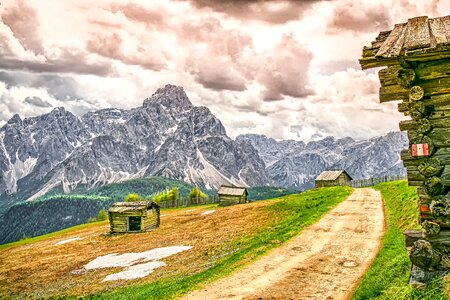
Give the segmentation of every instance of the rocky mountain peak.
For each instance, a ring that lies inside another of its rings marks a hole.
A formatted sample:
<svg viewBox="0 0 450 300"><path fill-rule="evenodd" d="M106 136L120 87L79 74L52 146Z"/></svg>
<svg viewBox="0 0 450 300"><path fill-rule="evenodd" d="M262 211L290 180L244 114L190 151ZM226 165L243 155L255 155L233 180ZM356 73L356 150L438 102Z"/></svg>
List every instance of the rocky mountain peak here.
<svg viewBox="0 0 450 300"><path fill-rule="evenodd" d="M61 188L65 192L69 192L76 188L89 188L109 183L147 176L161 175L201 185L208 188L218 188L222 184L258 186L270 184L271 180L267 176L264 163L252 145L239 143L228 137L222 124L207 107L194 107L181 86L167 85L157 90L150 98L145 100L143 106L127 110L111 108L89 112L79 118L63 108L57 108L46 114L22 120L18 115L12 118L9 122L20 125L8 125L0 137L4 147L0 147L0 213L15 201L27 199L34 200L55 188Z"/></svg>
<svg viewBox="0 0 450 300"><path fill-rule="evenodd" d="M184 87L167 84L163 88L159 88L151 97L144 100L143 106L146 107L150 106L153 104L159 104L166 108L173 110L184 111L188 110L194 107L187 96L183 88Z"/></svg>
<svg viewBox="0 0 450 300"><path fill-rule="evenodd" d="M20 125L22 124L22 120L19 114L14 114L12 118L7 121L7 124L10 125L16 124Z"/></svg>

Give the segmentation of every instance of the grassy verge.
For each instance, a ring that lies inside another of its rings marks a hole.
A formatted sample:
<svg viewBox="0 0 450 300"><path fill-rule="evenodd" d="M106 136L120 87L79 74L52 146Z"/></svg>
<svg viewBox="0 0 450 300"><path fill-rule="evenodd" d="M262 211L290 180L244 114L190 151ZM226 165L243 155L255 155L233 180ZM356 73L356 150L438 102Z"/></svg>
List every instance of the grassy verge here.
<svg viewBox="0 0 450 300"><path fill-rule="evenodd" d="M237 239L234 243L236 247L234 251L218 260L211 267L198 273L155 281L148 284L126 287L89 296L90 299L171 299L201 287L205 283L222 277L250 262L275 247L297 235L303 228L316 222L326 213L347 197L353 189L345 187L316 189L299 194L286 196L272 205L264 208L270 211L276 221L262 226L252 235Z"/></svg>
<svg viewBox="0 0 450 300"><path fill-rule="evenodd" d="M442 280L437 280L430 285L425 290L421 291L412 288L408 283L410 267L410 262L404 244L403 230L414 228L419 228L417 221L418 214L417 207L417 195L416 188L408 186L406 181L397 181L395 182L385 183L375 186L376 189L381 191L384 200L386 219L386 232L382 242L382 247L380 251L353 296L353 299L439 299L446 299L442 287Z"/></svg>

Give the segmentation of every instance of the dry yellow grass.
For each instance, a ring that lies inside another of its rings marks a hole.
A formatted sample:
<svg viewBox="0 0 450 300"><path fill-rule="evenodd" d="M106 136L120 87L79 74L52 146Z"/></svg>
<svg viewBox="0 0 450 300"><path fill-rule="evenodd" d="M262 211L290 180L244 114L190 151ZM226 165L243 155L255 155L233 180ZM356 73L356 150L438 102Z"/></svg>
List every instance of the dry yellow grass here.
<svg viewBox="0 0 450 300"><path fill-rule="evenodd" d="M263 224L267 226L273 219L268 210L261 209L274 201L262 201L248 204L222 208L214 206L204 206L192 211L192 208L162 211L161 227L147 233L115 235L109 235L109 225L106 221L95 226L81 229L22 246L0 249L0 298L43 298L64 295L86 295L103 290L131 284L137 284L184 274L192 274L208 268L217 260L238 248L240 240L248 236ZM105 276L122 269L114 268L75 272L82 269L85 264L99 256L115 253L141 252L156 248L175 245L193 246L192 249L164 259L167 266L158 269L147 277L135 280L102 282ZM55 247L57 242L77 237L83 239ZM215 209L215 213L204 215L200 214L209 209Z"/></svg>

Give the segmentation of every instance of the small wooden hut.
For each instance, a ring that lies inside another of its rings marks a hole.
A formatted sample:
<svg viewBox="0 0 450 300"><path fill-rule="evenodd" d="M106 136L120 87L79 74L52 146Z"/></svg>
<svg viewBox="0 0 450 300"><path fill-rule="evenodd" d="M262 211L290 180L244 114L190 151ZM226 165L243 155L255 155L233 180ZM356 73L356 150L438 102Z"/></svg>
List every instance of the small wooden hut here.
<svg viewBox="0 0 450 300"><path fill-rule="evenodd" d="M334 171L323 171L315 180L315 184L316 188L321 187L342 186L352 186L352 177L344 170L338 170Z"/></svg>
<svg viewBox="0 0 450 300"><path fill-rule="evenodd" d="M219 205L222 206L227 206L247 202L248 193L246 188L242 187L230 186L222 185L219 190L218 192L219 200Z"/></svg>
<svg viewBox="0 0 450 300"><path fill-rule="evenodd" d="M158 204L148 201L140 201L138 202L117 202L112 204L108 211L111 233L141 232L156 228L160 225L160 208Z"/></svg>

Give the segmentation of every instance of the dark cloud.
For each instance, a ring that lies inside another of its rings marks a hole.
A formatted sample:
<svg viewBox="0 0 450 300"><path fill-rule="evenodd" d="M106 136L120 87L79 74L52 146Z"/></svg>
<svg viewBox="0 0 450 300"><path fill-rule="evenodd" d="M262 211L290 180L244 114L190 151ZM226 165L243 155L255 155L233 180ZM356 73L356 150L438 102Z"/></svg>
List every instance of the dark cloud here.
<svg viewBox="0 0 450 300"><path fill-rule="evenodd" d="M246 90L246 84L244 79L239 76L234 76L226 74L219 68L214 67L216 66L211 66L211 69L206 73L204 68L200 73L196 74L195 77L196 81L201 84L205 87L215 90L221 90L242 91Z"/></svg>
<svg viewBox="0 0 450 300"><path fill-rule="evenodd" d="M122 37L117 33L113 33L111 34L98 34L92 35L90 40L88 40L86 47L87 51L109 58L120 61L129 65L138 65L145 69L156 71L162 70L166 65L165 57L159 51L158 47L150 47L146 45L132 45L129 42L127 46L129 49L125 53L122 46L123 42Z"/></svg>
<svg viewBox="0 0 450 300"><path fill-rule="evenodd" d="M236 30L232 30L224 28L219 20L214 18L208 18L189 23L182 27L179 35L185 43L202 45L206 46L200 51L194 48L187 58L185 67L188 72L193 75L195 80L205 87L215 90L222 90L243 91L246 89L247 81L252 79L247 69L248 62L244 62L243 54L246 49L251 51L252 41L251 37Z"/></svg>
<svg viewBox="0 0 450 300"><path fill-rule="evenodd" d="M278 1L260 0L242 0L236 1L230 0L226 1L208 0L191 0L190 2L197 8L209 9L229 15L239 19L258 20L275 24L282 24L294 20L300 19L309 8L314 4L321 1L317 0Z"/></svg>
<svg viewBox="0 0 450 300"><path fill-rule="evenodd" d="M263 67L258 73L257 80L266 87L263 97L264 101L274 101L283 99L283 96L301 97L305 97L313 93L306 88L309 79L308 75L310 63L313 57L311 52L306 48L299 44L297 40L291 35L285 35L269 54L263 58L260 62Z"/></svg>
<svg viewBox="0 0 450 300"><path fill-rule="evenodd" d="M44 100L43 101L40 97L34 96L32 97L26 97L24 101L24 102L38 107L42 107L44 108L48 107L52 107L52 105Z"/></svg>
<svg viewBox="0 0 450 300"><path fill-rule="evenodd" d="M327 32L333 34L339 33L343 30L347 30L357 32L370 32L390 29L391 19L389 8L383 4L369 5L356 1L339 1L334 10L333 16L329 22Z"/></svg>
<svg viewBox="0 0 450 300"><path fill-rule="evenodd" d="M5 83L8 88L15 87L20 87L45 88L50 95L59 100L74 100L83 98L79 92L80 88L78 84L74 79L70 77L51 74L39 74L17 71L0 71L0 81Z"/></svg>
<svg viewBox="0 0 450 300"><path fill-rule="evenodd" d="M162 28L165 23L165 19L164 16L168 14L160 7L153 9L143 7L134 3L127 3L126 5L116 4L111 4L111 11L114 13L122 12L126 18L131 21L135 21L143 23L149 26L158 28Z"/></svg>
<svg viewBox="0 0 450 300"><path fill-rule="evenodd" d="M256 81L266 87L262 98L267 101L282 100L283 96L302 97L309 95L311 91L306 88L310 63L312 59L312 55L306 47L300 44L293 35L284 35L279 42L262 54L254 51L252 37L236 30L231 30L224 28L218 19L209 18L187 25L183 30L183 37L194 43L206 45L202 51L193 51L187 59L185 69L193 75L196 81L205 87L216 90L244 91L249 83Z"/></svg>
<svg viewBox="0 0 450 300"><path fill-rule="evenodd" d="M89 74L101 76L105 76L111 74L111 65L106 63L91 63L87 62L86 54L80 53L72 53L66 50L57 58L49 58L46 62L32 61L26 61L15 58L0 57L0 69L13 70L22 70L40 73L62 73L85 74Z"/></svg>
<svg viewBox="0 0 450 300"><path fill-rule="evenodd" d="M34 87L46 87L50 95L53 95L56 99L61 100L73 100L82 98L79 92L80 88L78 84L73 78L65 76L51 75L43 75L37 77L36 81L31 85Z"/></svg>
<svg viewBox="0 0 450 300"><path fill-rule="evenodd" d="M24 0L20 0L16 2L18 6L6 6L1 18L2 22L10 28L14 35L25 49L30 50L38 54L43 54L44 50L42 44L42 40L38 30L39 26L37 15L33 8L29 7Z"/></svg>

